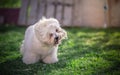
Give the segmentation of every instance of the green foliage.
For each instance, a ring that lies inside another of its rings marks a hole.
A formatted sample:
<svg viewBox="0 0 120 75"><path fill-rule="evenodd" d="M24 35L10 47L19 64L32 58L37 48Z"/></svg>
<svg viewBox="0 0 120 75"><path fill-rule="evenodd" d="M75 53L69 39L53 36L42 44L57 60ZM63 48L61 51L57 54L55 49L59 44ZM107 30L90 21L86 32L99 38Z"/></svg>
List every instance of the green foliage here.
<svg viewBox="0 0 120 75"><path fill-rule="evenodd" d="M24 37L24 32L26 28L22 27L10 26L0 27L0 74L3 75L120 75L120 30L116 28L104 29L100 29L80 28L64 28L67 30L68 34L68 40L64 40L62 44L59 47L58 56L59 60L60 61L54 64L45 64L41 62L39 62L35 64L30 65L26 65L22 62L22 58L19 52L19 48L22 41Z"/></svg>
<svg viewBox="0 0 120 75"><path fill-rule="evenodd" d="M0 0L0 8L19 8L21 5L21 0Z"/></svg>

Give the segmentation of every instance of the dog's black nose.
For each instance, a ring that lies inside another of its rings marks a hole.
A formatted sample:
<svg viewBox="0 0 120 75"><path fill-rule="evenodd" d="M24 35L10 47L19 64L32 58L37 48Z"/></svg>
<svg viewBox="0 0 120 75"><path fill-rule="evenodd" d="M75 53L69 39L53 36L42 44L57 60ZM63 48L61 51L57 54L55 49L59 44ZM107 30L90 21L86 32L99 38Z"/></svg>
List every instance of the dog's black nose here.
<svg viewBox="0 0 120 75"><path fill-rule="evenodd" d="M54 38L57 40L60 38L57 36Z"/></svg>

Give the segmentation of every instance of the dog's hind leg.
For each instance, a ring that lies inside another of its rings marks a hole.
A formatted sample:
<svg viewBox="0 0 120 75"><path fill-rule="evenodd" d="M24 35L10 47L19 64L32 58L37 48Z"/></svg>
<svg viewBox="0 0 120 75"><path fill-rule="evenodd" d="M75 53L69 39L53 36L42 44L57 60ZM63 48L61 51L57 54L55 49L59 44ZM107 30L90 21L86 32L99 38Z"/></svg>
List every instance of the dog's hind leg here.
<svg viewBox="0 0 120 75"><path fill-rule="evenodd" d="M37 55L32 53L28 53L23 55L23 59L22 59L25 64L31 64L35 63L39 61L39 55Z"/></svg>

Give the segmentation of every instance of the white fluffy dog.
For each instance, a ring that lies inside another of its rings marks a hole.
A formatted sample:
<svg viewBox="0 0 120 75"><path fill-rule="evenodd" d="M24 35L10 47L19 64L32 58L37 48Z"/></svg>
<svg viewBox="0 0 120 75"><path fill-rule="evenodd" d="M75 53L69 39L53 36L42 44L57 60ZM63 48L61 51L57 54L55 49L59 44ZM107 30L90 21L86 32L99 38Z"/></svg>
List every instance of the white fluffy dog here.
<svg viewBox="0 0 120 75"><path fill-rule="evenodd" d="M58 61L57 54L58 46L61 42L61 40L66 38L67 36L67 34L65 30L61 28L59 23L56 19L52 18L46 19L47 18L43 18L35 24L31 26L28 27L25 33L25 37L23 42L21 46L21 51L20 49L22 56L23 54L23 59L22 59L25 64L32 64L40 60L41 60L45 63L49 63L48 64L57 62Z"/></svg>

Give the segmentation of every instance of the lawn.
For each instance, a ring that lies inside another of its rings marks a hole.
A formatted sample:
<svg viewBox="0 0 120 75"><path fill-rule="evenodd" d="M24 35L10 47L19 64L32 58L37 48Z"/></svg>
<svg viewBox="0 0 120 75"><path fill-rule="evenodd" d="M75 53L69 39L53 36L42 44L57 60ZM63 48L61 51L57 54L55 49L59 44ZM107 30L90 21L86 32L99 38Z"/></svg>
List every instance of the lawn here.
<svg viewBox="0 0 120 75"><path fill-rule="evenodd" d="M101 29L83 28L65 28L68 33L68 39L63 41L63 42L59 47L58 56L59 60L60 61L54 64L45 64L41 62L35 63L37 64L28 65L24 64L21 59L22 57L19 52L19 48L22 41L24 37L24 32L26 28L27 27L8 26L3 26L5 27L0 27L0 75L120 75L120 29L118 28Z"/></svg>

